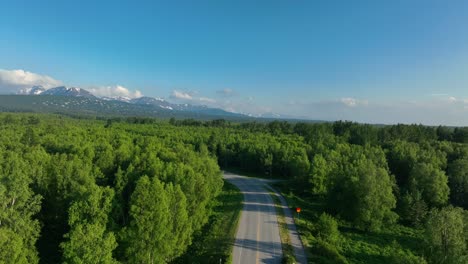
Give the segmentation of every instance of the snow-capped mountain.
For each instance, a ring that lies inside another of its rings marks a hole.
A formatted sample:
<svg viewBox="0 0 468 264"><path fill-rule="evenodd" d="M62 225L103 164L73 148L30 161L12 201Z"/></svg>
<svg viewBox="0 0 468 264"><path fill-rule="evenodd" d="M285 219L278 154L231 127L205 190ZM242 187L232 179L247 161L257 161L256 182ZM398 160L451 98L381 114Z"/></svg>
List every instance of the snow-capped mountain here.
<svg viewBox="0 0 468 264"><path fill-rule="evenodd" d="M116 101L125 102L129 103L132 99L128 97L122 96L118 96L108 97L104 96L106 97L101 97L102 100L109 101Z"/></svg>
<svg viewBox="0 0 468 264"><path fill-rule="evenodd" d="M143 97L135 98L129 101L133 104L143 105L154 106L158 106L158 107L170 110L177 109L176 104L172 104L161 98L145 97L147 96Z"/></svg>
<svg viewBox="0 0 468 264"><path fill-rule="evenodd" d="M126 115L147 116L164 115L201 117L205 116L218 117L245 117L245 115L230 112L217 108L213 108L203 105L177 104L169 102L161 98L147 97L131 98L119 96L113 97L97 97L87 90L80 88L63 86L47 89L41 86L36 86L21 91L17 94L26 95L42 95L33 98L39 99L33 104L39 104L45 109L51 109L57 107L62 110L78 112L83 111L87 112L92 111L99 113Z"/></svg>
<svg viewBox="0 0 468 264"><path fill-rule="evenodd" d="M145 105L153 105L162 103L166 102L167 104L168 102L161 98L157 98L144 96L144 97L135 98L131 100L131 103Z"/></svg>
<svg viewBox="0 0 468 264"><path fill-rule="evenodd" d="M94 98L95 96L88 91L87 90L75 87L71 87L62 86L58 87L57 87L46 90L40 94L42 95L46 95L63 96L70 96L81 97Z"/></svg>

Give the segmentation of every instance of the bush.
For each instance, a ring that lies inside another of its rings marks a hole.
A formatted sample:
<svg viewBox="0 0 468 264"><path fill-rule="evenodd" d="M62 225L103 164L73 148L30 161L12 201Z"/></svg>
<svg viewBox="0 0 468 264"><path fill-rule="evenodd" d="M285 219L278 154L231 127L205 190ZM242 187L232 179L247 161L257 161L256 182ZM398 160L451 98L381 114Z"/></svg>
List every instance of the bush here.
<svg viewBox="0 0 468 264"><path fill-rule="evenodd" d="M332 245L336 246L339 240L340 236L340 234L338 228L338 224L336 220L330 215L326 213L322 213L318 220L318 221L315 228L317 238L318 238Z"/></svg>
<svg viewBox="0 0 468 264"><path fill-rule="evenodd" d="M317 240L314 244L312 248L312 252L317 256L320 258L320 262L323 263L344 264L348 264L348 262L345 257L341 255L336 247L322 240Z"/></svg>
<svg viewBox="0 0 468 264"><path fill-rule="evenodd" d="M427 264L427 262L421 257L404 253L400 251L396 251L395 253L390 256L390 260L389 263L396 264Z"/></svg>
<svg viewBox="0 0 468 264"><path fill-rule="evenodd" d="M385 248L385 249L388 253L389 260L388 263L395 264L427 264L426 260L424 258L414 255L410 250L406 250L402 248L400 244L399 244L395 241L393 241L391 245Z"/></svg>
<svg viewBox="0 0 468 264"><path fill-rule="evenodd" d="M282 259L282 264L294 264L296 261L294 257L290 255L284 255Z"/></svg>

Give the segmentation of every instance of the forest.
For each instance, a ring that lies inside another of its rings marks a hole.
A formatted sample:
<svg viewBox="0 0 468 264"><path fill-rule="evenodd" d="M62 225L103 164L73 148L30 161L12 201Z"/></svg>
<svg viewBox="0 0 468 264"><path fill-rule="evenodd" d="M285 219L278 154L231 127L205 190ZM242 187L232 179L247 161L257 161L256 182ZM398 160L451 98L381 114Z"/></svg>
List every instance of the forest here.
<svg viewBox="0 0 468 264"><path fill-rule="evenodd" d="M8 115L1 116L0 162L0 263L163 263L171 261L183 253L191 242L192 235L206 223L210 209L210 201L219 193L223 183L216 160L202 149L195 149L177 137L154 136L146 133L146 128L130 130L131 126L115 128L105 127L103 123L90 120L75 120L61 117L47 116Z"/></svg>
<svg viewBox="0 0 468 264"><path fill-rule="evenodd" d="M267 122L229 122L224 120L200 121L191 119L179 120L159 120L148 118L80 119L57 115L19 114L4 113L0 116L0 263L169 263L184 253L197 232L206 224L211 213L212 201L220 192L223 185L221 170L235 170L264 177L273 177L285 180L282 187L285 192L298 197L306 204L318 203L320 209L304 208L304 216L311 219L298 229L305 237L311 237L310 256L318 263L366 263L362 256L352 255L344 237L347 230L366 237L382 236L393 227L413 235L402 242L391 240L384 246L390 255L385 260L395 263L468 263L468 128L436 127L409 125L380 126L339 121L332 123L312 123L279 121ZM412 238L415 246L407 247L403 242Z"/></svg>

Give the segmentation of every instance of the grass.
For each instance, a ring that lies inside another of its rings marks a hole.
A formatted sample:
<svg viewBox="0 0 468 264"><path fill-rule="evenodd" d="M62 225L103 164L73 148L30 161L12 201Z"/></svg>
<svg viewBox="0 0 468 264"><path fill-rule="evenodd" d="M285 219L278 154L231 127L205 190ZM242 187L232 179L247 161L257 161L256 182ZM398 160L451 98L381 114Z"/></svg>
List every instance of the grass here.
<svg viewBox="0 0 468 264"><path fill-rule="evenodd" d="M296 260L293 248L291 242L284 212L281 202L279 198L273 190L266 188L269 192L272 199L274 201L277 214L277 218L280 232L280 237L282 245L283 257L283 264L291 264L296 262Z"/></svg>
<svg viewBox="0 0 468 264"><path fill-rule="evenodd" d="M262 174L263 173L256 172L252 172L247 169L243 169L236 167L228 166L222 168L224 171L244 176L257 178L270 179L282 180L282 177L277 175L271 175L266 172Z"/></svg>
<svg viewBox="0 0 468 264"><path fill-rule="evenodd" d="M224 185L221 193L217 198L213 209L213 213L210 217L209 221L195 237L191 246L187 249L186 253L172 262L173 264L184 263L211 263L215 264L224 263L231 263L231 255L236 233L242 205L243 196L238 188L224 180Z"/></svg>
<svg viewBox="0 0 468 264"><path fill-rule="evenodd" d="M339 254L343 256L348 263L394 263L395 254L402 254L404 258L411 258L417 255L421 256L424 252L421 246L423 243L423 231L420 229L412 228L397 224L392 226L384 227L380 232L367 232L356 229L349 223L339 220L338 222L341 235L339 244L337 247ZM285 182L275 184L276 189L280 191L290 207L301 207L300 219L295 215L295 222L306 250L307 257L309 263L334 263L317 254L317 249L318 239L314 238L315 233L314 226L319 217L326 209L324 202L319 198L306 193L297 194L291 187L292 185Z"/></svg>

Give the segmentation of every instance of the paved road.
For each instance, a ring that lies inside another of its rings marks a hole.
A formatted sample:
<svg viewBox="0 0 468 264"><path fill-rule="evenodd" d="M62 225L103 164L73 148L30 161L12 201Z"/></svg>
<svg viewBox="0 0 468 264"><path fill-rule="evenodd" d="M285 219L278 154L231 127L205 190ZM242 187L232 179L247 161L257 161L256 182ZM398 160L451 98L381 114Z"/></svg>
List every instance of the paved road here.
<svg viewBox="0 0 468 264"><path fill-rule="evenodd" d="M266 264L281 263L282 255L282 251L276 212L275 205L269 193L263 188L264 184L262 180L225 173L224 178L238 187L244 195L244 206L242 211L233 251L233 264L253 264L262 263Z"/></svg>

